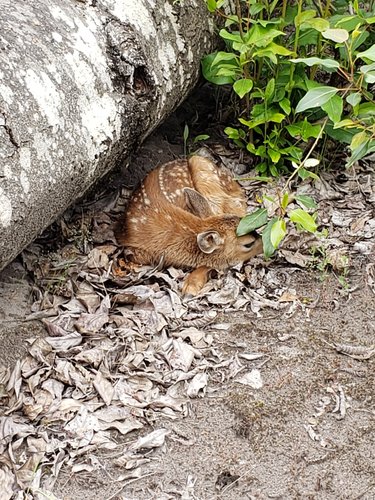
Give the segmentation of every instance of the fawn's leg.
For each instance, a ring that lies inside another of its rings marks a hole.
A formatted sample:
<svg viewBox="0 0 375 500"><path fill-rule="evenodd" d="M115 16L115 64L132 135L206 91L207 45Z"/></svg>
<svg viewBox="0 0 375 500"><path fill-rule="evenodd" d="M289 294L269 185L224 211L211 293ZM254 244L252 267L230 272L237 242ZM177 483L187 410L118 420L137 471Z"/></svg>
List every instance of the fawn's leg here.
<svg viewBox="0 0 375 500"><path fill-rule="evenodd" d="M193 295L197 295L208 281L209 275L211 268L205 266L201 266L196 269L189 274L186 278L183 285L182 290L182 294L184 295L188 294Z"/></svg>

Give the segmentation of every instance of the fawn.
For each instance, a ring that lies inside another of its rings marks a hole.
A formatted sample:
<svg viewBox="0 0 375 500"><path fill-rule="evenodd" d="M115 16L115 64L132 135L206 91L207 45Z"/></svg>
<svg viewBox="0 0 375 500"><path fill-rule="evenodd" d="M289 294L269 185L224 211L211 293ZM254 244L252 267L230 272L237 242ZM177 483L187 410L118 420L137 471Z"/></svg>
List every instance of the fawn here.
<svg viewBox="0 0 375 500"><path fill-rule="evenodd" d="M212 161L200 156L193 156L187 160L177 160L162 165L148 174L131 198L125 217L119 224L116 235L119 243L130 249L133 255L134 262L141 264L151 264L155 265L161 261L164 267L173 266L180 268L195 268L185 279L182 290L183 294L197 295L207 281L211 269L222 270L245 261L262 252L261 238L255 234L236 237L236 229L241 217L246 214L246 202L243 190L226 171L217 167Z"/></svg>

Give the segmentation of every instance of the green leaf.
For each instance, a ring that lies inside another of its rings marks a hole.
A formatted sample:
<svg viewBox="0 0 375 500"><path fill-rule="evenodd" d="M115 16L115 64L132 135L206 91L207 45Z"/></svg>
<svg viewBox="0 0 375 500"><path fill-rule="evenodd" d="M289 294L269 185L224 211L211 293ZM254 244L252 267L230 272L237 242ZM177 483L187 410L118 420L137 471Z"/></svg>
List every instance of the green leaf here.
<svg viewBox="0 0 375 500"><path fill-rule="evenodd" d="M300 226L307 231L312 233L316 231L317 229L317 225L315 221L312 216L303 210L301 209L295 209L289 213L289 216L290 220Z"/></svg>
<svg viewBox="0 0 375 500"><path fill-rule="evenodd" d="M335 123L339 122L341 118L343 110L343 101L342 97L338 95L335 95L320 107L325 111L332 122Z"/></svg>
<svg viewBox="0 0 375 500"><path fill-rule="evenodd" d="M369 137L366 131L361 131L353 136L350 146L350 149L353 151L369 141Z"/></svg>
<svg viewBox="0 0 375 500"><path fill-rule="evenodd" d="M236 15L229 15L225 22L225 27L229 27L234 24L238 24L239 22L238 16Z"/></svg>
<svg viewBox="0 0 375 500"><path fill-rule="evenodd" d="M235 81L233 77L223 76L217 76L218 68L216 67L212 67L212 63L218 53L213 53L204 57L201 62L202 70L203 75L206 80L217 85L231 84ZM233 54L231 58L236 58Z"/></svg>
<svg viewBox="0 0 375 500"><path fill-rule="evenodd" d="M183 138L184 142L186 142L189 136L189 128L187 124L185 124L183 134Z"/></svg>
<svg viewBox="0 0 375 500"><path fill-rule="evenodd" d="M345 144L350 144L353 136L358 132L357 125L350 120L344 120L333 127L332 124L328 123L326 124L325 131L327 135L335 140L339 141ZM346 121L348 121L354 124L349 128L338 128L339 124Z"/></svg>
<svg viewBox="0 0 375 500"><path fill-rule="evenodd" d="M225 127L224 131L230 139L232 139L237 146L241 148L245 147L245 144L243 140L246 136L246 133L241 129L237 129L230 127Z"/></svg>
<svg viewBox="0 0 375 500"><path fill-rule="evenodd" d="M288 56L294 53L280 45L273 43L269 43L266 47L256 50L253 54L253 58L269 58L275 65L278 62L277 55Z"/></svg>
<svg viewBox="0 0 375 500"><path fill-rule="evenodd" d="M275 80L276 79L272 78L268 81L265 91L265 100L268 102L270 102L274 94L275 88Z"/></svg>
<svg viewBox="0 0 375 500"><path fill-rule="evenodd" d="M298 44L299 48L309 46L307 45L312 45L316 46L318 43L319 32L311 28L303 31L301 31L298 41Z"/></svg>
<svg viewBox="0 0 375 500"><path fill-rule="evenodd" d="M194 144L200 141L202 141L206 140L210 138L210 136L205 134L201 134L201 135L196 136L193 141Z"/></svg>
<svg viewBox="0 0 375 500"><path fill-rule="evenodd" d="M296 201L301 204L308 209L314 209L314 211L317 207L317 205L314 199L309 196L305 195L296 195L295 198Z"/></svg>
<svg viewBox="0 0 375 500"><path fill-rule="evenodd" d="M316 11L314 10L305 10L295 16L294 20L294 24L296 27L300 26L305 22L306 22L311 19L315 18L316 14Z"/></svg>
<svg viewBox="0 0 375 500"><path fill-rule="evenodd" d="M270 158L272 162L276 164L279 160L281 156L281 153L277 150L270 148L268 148L267 151Z"/></svg>
<svg viewBox="0 0 375 500"><path fill-rule="evenodd" d="M278 62L277 56L270 50L269 50L267 46L265 49L260 49L253 53L254 58L259 58L259 59L263 58L267 58L270 59L272 63L277 64Z"/></svg>
<svg viewBox="0 0 375 500"><path fill-rule="evenodd" d="M355 15L351 15L353 16L332 16L331 19L332 24L336 27L344 29L350 32L352 31L358 26L364 23L364 21L362 17Z"/></svg>
<svg viewBox="0 0 375 500"><path fill-rule="evenodd" d="M271 122L280 123L285 117L285 115L275 111L275 108L271 108L261 113L256 115L253 120L247 120L240 118L239 121L250 129L252 129L267 122Z"/></svg>
<svg viewBox="0 0 375 500"><path fill-rule="evenodd" d="M365 76L365 81L368 83L374 83L375 81L375 62L369 65L365 65L361 66L360 70Z"/></svg>
<svg viewBox="0 0 375 500"><path fill-rule="evenodd" d="M322 32L322 36L326 39L333 41L337 43L343 43L349 39L349 32L345 29L335 28L333 29L328 29Z"/></svg>
<svg viewBox="0 0 375 500"><path fill-rule="evenodd" d="M289 197L288 193L284 193L283 197L281 201L281 207L285 210L288 205L289 201Z"/></svg>
<svg viewBox="0 0 375 500"><path fill-rule="evenodd" d="M260 173L265 173L268 168L268 166L266 162L261 162L256 166L256 170ZM248 143L247 149L249 149L249 145Z"/></svg>
<svg viewBox="0 0 375 500"><path fill-rule="evenodd" d="M328 27L330 26L328 21L324 19L320 18L314 18L306 21L301 24L301 30L305 30L306 29L311 28L321 33L325 31L330 28Z"/></svg>
<svg viewBox="0 0 375 500"><path fill-rule="evenodd" d="M350 119L344 119L337 123L335 123L334 128L337 129L342 127L349 128L357 127L358 125L357 123Z"/></svg>
<svg viewBox="0 0 375 500"><path fill-rule="evenodd" d="M300 168L298 171L298 176L303 180L304 180L310 177L311 172L304 168Z"/></svg>
<svg viewBox="0 0 375 500"><path fill-rule="evenodd" d="M249 93L253 86L253 81L249 79L241 79L236 81L233 85L233 89L241 99L248 93Z"/></svg>
<svg viewBox="0 0 375 500"><path fill-rule="evenodd" d="M229 32L225 29L221 29L219 33L220 37L226 40L232 41L240 43L243 43L243 41L240 34L238 33L231 33Z"/></svg>
<svg viewBox="0 0 375 500"><path fill-rule="evenodd" d="M303 121L297 122L291 125L286 126L286 128L292 137L297 138L301 137L305 143L310 137L317 138L319 134L321 129L321 125L313 125L308 122L306 118Z"/></svg>
<svg viewBox="0 0 375 500"><path fill-rule="evenodd" d="M239 52L242 57L247 57L249 49L248 45L246 43L242 42L233 42L232 45L232 50L235 51Z"/></svg>
<svg viewBox="0 0 375 500"><path fill-rule="evenodd" d="M375 71L371 72L366 73L364 79L366 83L371 83L369 84L375 83Z"/></svg>
<svg viewBox="0 0 375 500"><path fill-rule="evenodd" d="M375 62L369 65L365 65L361 66L360 71L365 74L366 73L369 71L373 71L375 68Z"/></svg>
<svg viewBox="0 0 375 500"><path fill-rule="evenodd" d="M218 67L217 74L218 77L222 76L223 77L230 77L234 79L236 78L239 71L237 66L232 65L220 65L220 67Z"/></svg>
<svg viewBox="0 0 375 500"><path fill-rule="evenodd" d="M267 223L267 209L261 208L254 212L243 217L240 222L237 228L236 232L237 236L242 236L251 232Z"/></svg>
<svg viewBox="0 0 375 500"><path fill-rule="evenodd" d="M353 55L355 50L357 50L360 46L364 44L364 43L370 35L368 31L364 31L358 34L357 35L357 30L355 30L356 34L356 37L354 37L354 31L352 34L352 43L350 49L351 47L351 54Z"/></svg>
<svg viewBox="0 0 375 500"><path fill-rule="evenodd" d="M209 11L211 12L215 12L217 5L216 0L206 0L207 6Z"/></svg>
<svg viewBox="0 0 375 500"><path fill-rule="evenodd" d="M302 58L290 59L291 62L296 63L303 63L309 66L318 65L325 66L323 67L330 68L339 68L340 64L336 61L332 59L327 59L329 58L324 59L316 57L310 57L308 58Z"/></svg>
<svg viewBox="0 0 375 500"><path fill-rule="evenodd" d="M374 116L375 114L375 104L371 102L366 102L359 105L358 108L357 116L363 119L365 119L369 117L370 116Z"/></svg>
<svg viewBox="0 0 375 500"><path fill-rule="evenodd" d="M357 148L352 152L352 154L347 163L346 166L349 167L354 163L359 160L363 158L369 154L375 151L375 140L369 141L371 140L368 141L363 143Z"/></svg>
<svg viewBox="0 0 375 500"><path fill-rule="evenodd" d="M266 259L272 256L275 250L275 248L272 243L271 240L271 231L274 224L278 221L278 217L275 217L269 221L267 225L264 229L262 233L263 251L264 256Z"/></svg>
<svg viewBox="0 0 375 500"><path fill-rule="evenodd" d="M361 58L361 59L366 61L366 59L368 59L372 61L375 61L375 44L370 47L370 48L363 52L358 53L356 57L357 58Z"/></svg>
<svg viewBox="0 0 375 500"><path fill-rule="evenodd" d="M238 61L237 56L232 53L222 51L218 51L220 52L209 54L215 56L212 58L211 65L213 67L218 65L223 62L228 63L232 65L237 65L238 67Z"/></svg>
<svg viewBox="0 0 375 500"><path fill-rule="evenodd" d="M266 46L266 50L270 51L275 54L277 55L288 56L294 53L292 51L281 45L271 42ZM259 53L260 52L256 52L255 54Z"/></svg>
<svg viewBox="0 0 375 500"><path fill-rule="evenodd" d="M296 112L301 112L311 108L320 107L330 99L334 95L340 90L334 87L326 86L319 86L321 87L316 87L308 91L305 95L299 102L296 108Z"/></svg>
<svg viewBox="0 0 375 500"><path fill-rule="evenodd" d="M286 233L286 224L285 220L281 219L279 219L272 225L271 229L270 236L271 243L274 248L278 248L279 245L283 238L285 237Z"/></svg>
<svg viewBox="0 0 375 500"><path fill-rule="evenodd" d="M286 35L282 31L272 28L268 26L264 27L258 24L254 24L251 29L247 33L245 39L248 46L254 45L257 47L265 47L271 43L273 39L281 35Z"/></svg>
<svg viewBox="0 0 375 500"><path fill-rule="evenodd" d="M256 16L260 12L265 9L265 6L259 3L255 3L257 4L251 5L250 10L250 15L252 16Z"/></svg>
<svg viewBox="0 0 375 500"><path fill-rule="evenodd" d="M269 169L272 176L277 177L279 176L279 172L276 166L277 165L272 164L270 166L269 164Z"/></svg>
<svg viewBox="0 0 375 500"><path fill-rule="evenodd" d="M357 92L349 94L346 98L346 101L352 106L354 107L360 103L362 99L362 98L361 94L358 92Z"/></svg>
<svg viewBox="0 0 375 500"><path fill-rule="evenodd" d="M234 139L239 139L240 137L238 129L237 129L230 127L226 127L224 130L225 133L229 138Z"/></svg>
<svg viewBox="0 0 375 500"><path fill-rule="evenodd" d="M291 107L290 100L287 98L283 98L279 103L279 104L281 108L286 114L287 115L289 115L291 111Z"/></svg>

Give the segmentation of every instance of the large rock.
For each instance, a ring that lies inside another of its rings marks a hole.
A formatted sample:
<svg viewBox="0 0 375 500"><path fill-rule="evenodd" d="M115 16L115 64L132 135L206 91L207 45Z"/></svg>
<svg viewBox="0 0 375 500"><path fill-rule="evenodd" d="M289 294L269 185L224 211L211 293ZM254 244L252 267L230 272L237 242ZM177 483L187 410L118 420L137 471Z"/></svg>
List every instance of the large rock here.
<svg viewBox="0 0 375 500"><path fill-rule="evenodd" d="M212 48L212 28L205 4L202 0L103 0L99 1L51 0L0 0L0 270L9 262L31 241L96 180L124 159L187 94L197 80L201 56Z"/></svg>

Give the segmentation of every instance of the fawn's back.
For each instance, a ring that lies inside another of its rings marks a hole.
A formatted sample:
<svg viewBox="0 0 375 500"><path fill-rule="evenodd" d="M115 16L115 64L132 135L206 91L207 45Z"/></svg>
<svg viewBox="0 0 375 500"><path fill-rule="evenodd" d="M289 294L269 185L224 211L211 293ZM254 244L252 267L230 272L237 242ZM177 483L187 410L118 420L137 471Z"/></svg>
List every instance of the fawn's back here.
<svg viewBox="0 0 375 500"><path fill-rule="evenodd" d="M131 199L124 219L121 223L117 235L118 242L131 249L135 262L142 264L158 264L162 258L164 266L187 267L206 266L210 268L223 269L247 260L261 251L261 246L257 237L251 234L240 237L236 237L236 229L240 218L246 214L246 201L243 191L227 172L204 157L194 156L187 160L176 160L163 165L149 173Z"/></svg>

